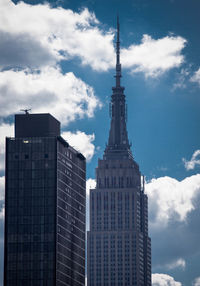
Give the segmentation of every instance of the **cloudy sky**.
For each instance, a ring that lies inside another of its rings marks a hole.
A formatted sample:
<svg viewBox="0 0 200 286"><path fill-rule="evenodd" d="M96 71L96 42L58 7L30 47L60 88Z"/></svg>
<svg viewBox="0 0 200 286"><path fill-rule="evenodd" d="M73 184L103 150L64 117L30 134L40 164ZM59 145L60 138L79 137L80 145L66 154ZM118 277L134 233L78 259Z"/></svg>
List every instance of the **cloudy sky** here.
<svg viewBox="0 0 200 286"><path fill-rule="evenodd" d="M65 0L49 1L29 0L22 2L7 0L0 0L0 180L0 286L2 286L3 254L4 186L4 144L5 136L13 136L13 115L24 108L31 108L33 112L49 112L62 122L62 135L74 146L84 153L87 158L87 187L94 186L95 172L98 158L102 156L107 140L109 128L109 104L111 88L114 84L115 40L116 14L119 14L121 31L121 59L123 71L122 83L125 87L128 109L128 131L135 160L139 163L141 171L146 177L146 192L149 197L149 215L150 235L152 239L152 256L153 286L200 286L200 227L200 131L200 58L199 54L200 40L199 34L200 20L200 2L196 0L89 0Z"/></svg>

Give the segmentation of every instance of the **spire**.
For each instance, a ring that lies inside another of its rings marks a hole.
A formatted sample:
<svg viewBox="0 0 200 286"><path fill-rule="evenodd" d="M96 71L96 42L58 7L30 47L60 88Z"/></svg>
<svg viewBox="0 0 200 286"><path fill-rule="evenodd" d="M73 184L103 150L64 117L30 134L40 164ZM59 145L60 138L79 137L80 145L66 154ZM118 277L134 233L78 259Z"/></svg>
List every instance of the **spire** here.
<svg viewBox="0 0 200 286"><path fill-rule="evenodd" d="M121 70L120 57L120 31L119 18L117 15L117 33L116 50L116 76L115 74L116 80L116 87L120 87Z"/></svg>
<svg viewBox="0 0 200 286"><path fill-rule="evenodd" d="M111 124L108 141L104 154L104 158L111 158L115 159L120 158L128 158L132 157L132 154L130 148L126 126L126 107L124 91L124 87L122 87L120 83L121 75L120 52L120 34L119 17L117 17L117 25L116 56L116 76L115 74L116 81L116 85L112 89L113 93L112 94L110 108Z"/></svg>

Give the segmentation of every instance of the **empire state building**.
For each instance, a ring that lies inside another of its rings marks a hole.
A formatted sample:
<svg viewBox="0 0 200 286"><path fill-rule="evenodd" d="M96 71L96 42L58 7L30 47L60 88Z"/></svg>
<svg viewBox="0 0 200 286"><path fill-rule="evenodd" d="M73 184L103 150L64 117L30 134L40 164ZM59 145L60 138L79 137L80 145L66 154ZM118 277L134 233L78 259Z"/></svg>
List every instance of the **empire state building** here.
<svg viewBox="0 0 200 286"><path fill-rule="evenodd" d="M126 123L126 108L124 90L120 83L121 75L120 52L119 27L119 21L117 27L116 58L116 85L112 88L111 107L111 123L108 142L104 152L103 159L99 159L96 171L96 179L97 183L96 188L90 190L90 230L87 235L87 286L151 286L151 241L148 235L148 200L147 196L144 192L144 182L141 183L141 174L138 165L133 157L128 138Z"/></svg>

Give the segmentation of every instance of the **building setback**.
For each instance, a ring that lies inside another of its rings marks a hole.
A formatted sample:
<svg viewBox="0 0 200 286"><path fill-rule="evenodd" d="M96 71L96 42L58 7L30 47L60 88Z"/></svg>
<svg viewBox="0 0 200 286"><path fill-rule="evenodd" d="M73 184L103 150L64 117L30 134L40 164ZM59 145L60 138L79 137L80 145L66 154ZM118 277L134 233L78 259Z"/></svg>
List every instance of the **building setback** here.
<svg viewBox="0 0 200 286"><path fill-rule="evenodd" d="M104 152L103 159L99 159L96 171L96 178L97 184L95 189L90 190L90 230L87 234L87 280L88 286L151 286L151 241L148 235L148 203L147 196L144 192L144 183L141 184L141 174L139 168L132 155L126 127L126 108L124 90L120 83L121 73L119 31L119 22L118 24L116 59L116 85L111 89L113 90L110 109L111 117L111 124L108 142Z"/></svg>
<svg viewBox="0 0 200 286"><path fill-rule="evenodd" d="M50 114L27 114L15 115L15 138L6 138L6 177L5 200L5 229L4 274L4 286L81 286L85 285L85 200L86 196L85 183L86 168L85 157L70 146L60 135L60 123Z"/></svg>

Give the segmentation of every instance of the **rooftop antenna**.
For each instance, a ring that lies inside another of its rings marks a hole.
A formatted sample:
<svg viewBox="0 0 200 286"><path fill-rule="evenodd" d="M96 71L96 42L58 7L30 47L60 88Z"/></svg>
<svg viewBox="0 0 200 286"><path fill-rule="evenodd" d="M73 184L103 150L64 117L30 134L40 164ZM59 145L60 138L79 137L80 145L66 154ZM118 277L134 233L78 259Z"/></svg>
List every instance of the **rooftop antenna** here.
<svg viewBox="0 0 200 286"><path fill-rule="evenodd" d="M29 112L31 109L32 108L28 109L21 109L19 110L25 112L25 114L29 114Z"/></svg>

